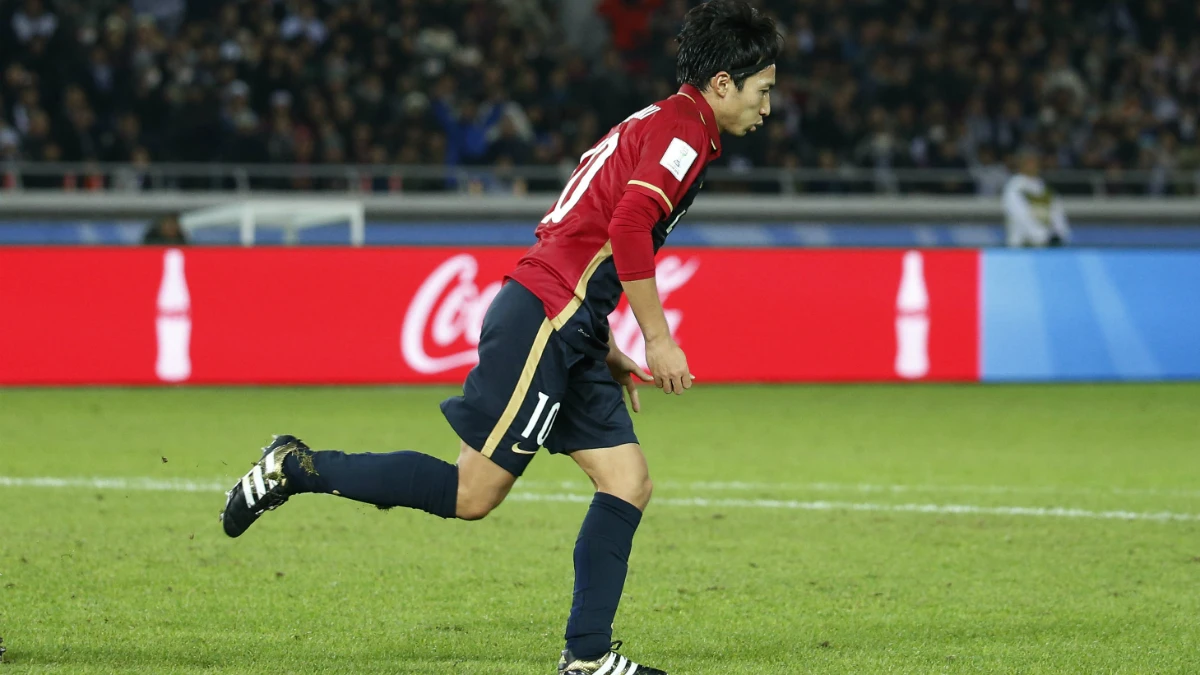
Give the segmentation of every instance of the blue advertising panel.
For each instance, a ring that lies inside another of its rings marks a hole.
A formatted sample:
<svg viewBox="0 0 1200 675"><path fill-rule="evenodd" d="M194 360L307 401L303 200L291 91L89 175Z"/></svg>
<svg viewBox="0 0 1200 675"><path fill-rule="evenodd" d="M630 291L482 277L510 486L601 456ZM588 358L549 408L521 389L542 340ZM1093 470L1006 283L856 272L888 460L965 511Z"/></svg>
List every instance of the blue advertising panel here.
<svg viewBox="0 0 1200 675"><path fill-rule="evenodd" d="M1200 251L1023 251L985 250L981 263L981 377L986 381L1200 379Z"/></svg>

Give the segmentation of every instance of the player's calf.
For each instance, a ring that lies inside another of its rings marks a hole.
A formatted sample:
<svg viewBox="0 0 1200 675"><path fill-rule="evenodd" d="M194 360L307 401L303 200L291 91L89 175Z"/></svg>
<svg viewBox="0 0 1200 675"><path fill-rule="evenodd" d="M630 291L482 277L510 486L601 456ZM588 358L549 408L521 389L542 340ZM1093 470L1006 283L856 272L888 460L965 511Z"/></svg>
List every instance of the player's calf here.
<svg viewBox="0 0 1200 675"><path fill-rule="evenodd" d="M611 643L613 622L626 577L633 540L653 490L644 456L638 444L624 444L619 446L574 452L572 457L592 480L597 489L579 532L574 551L575 585L572 607L565 634L567 651L584 664L600 664L608 669L592 671L586 668L563 671L588 675L593 672L609 673L621 663L620 657L604 657Z"/></svg>

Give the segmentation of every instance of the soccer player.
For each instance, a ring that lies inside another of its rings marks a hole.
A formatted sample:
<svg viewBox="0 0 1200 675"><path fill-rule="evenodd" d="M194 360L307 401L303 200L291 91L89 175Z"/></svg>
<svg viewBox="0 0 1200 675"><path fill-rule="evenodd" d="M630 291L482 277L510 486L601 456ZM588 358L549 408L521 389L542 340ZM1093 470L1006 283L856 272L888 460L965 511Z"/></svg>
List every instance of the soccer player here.
<svg viewBox="0 0 1200 675"><path fill-rule="evenodd" d="M706 166L721 154L721 133L742 136L759 128L770 111L769 97L781 42L775 23L742 0L712 0L689 11L678 37L678 93L630 115L584 153L563 191L536 228L537 241L509 275L485 316L479 346L479 363L466 377L462 395L445 400L440 408L462 443L457 465L410 450L383 454L313 451L292 435L277 436L251 471L230 490L221 518L226 534L237 538L264 513L300 493L327 493L379 506L416 508L444 518L481 519L501 503L540 447L572 457L597 488L574 547L575 585L558 672L562 675L664 675L664 671L637 664L616 652L621 643L611 641L613 622L623 589L633 537L653 491L648 468L623 397L627 390L634 413L641 409L635 382L650 381L667 394L681 394L694 384L684 352L672 338L655 286L655 255L702 187ZM625 292L643 333L650 376L612 343L607 318Z"/></svg>

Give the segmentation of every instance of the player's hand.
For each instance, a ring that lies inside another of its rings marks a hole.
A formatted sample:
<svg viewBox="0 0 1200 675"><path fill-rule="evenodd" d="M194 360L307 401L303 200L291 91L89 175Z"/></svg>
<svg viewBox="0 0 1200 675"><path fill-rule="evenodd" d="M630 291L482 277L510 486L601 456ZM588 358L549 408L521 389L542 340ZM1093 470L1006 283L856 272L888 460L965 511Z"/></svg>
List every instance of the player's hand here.
<svg viewBox="0 0 1200 675"><path fill-rule="evenodd" d="M668 394L673 393L679 395L692 386L693 381L684 352L672 338L668 336L647 342L646 347L647 363L654 379L655 385Z"/></svg>
<svg viewBox="0 0 1200 675"><path fill-rule="evenodd" d="M619 350L614 348L609 353L606 361L614 379L628 391L634 413L640 412L640 403L637 390L637 381L651 382L655 379L647 373L631 358Z"/></svg>

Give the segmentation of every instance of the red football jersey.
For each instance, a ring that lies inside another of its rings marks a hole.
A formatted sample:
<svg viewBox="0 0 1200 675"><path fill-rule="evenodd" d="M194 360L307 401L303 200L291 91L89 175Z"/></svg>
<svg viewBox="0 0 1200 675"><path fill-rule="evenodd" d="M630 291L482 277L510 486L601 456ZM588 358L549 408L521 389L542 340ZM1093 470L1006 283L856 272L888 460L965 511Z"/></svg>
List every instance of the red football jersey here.
<svg viewBox="0 0 1200 675"><path fill-rule="evenodd" d="M580 158L580 162L555 204L550 208L536 229L537 242L524 256L509 276L539 297L556 330L585 303L596 317L606 317L616 306L623 291L613 262L609 228L611 216L627 190L638 191L656 200L663 215L653 228L652 239L655 253L692 202L702 183L706 166L721 153L719 133L711 108L696 88L685 84L677 94L638 111L616 126Z"/></svg>

